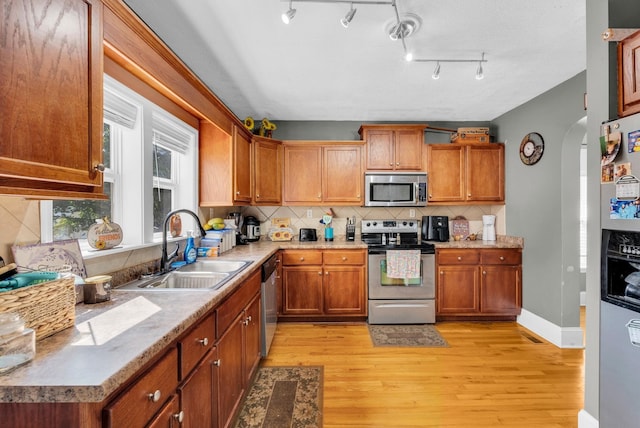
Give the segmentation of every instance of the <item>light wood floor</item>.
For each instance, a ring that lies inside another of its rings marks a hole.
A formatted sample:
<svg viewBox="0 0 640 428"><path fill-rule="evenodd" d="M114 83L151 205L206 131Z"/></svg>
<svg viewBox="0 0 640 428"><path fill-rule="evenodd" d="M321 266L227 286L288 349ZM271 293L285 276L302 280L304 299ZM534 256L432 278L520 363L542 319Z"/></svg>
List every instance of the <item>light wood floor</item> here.
<svg viewBox="0 0 640 428"><path fill-rule="evenodd" d="M296 365L324 365L323 427L509 427L530 428L577 427L577 413L583 406L583 378L584 350L561 349L543 340L514 322L443 322L435 326L450 345L446 348L373 348L366 324L344 325L280 323L268 358L263 361L263 365L279 366Z"/></svg>

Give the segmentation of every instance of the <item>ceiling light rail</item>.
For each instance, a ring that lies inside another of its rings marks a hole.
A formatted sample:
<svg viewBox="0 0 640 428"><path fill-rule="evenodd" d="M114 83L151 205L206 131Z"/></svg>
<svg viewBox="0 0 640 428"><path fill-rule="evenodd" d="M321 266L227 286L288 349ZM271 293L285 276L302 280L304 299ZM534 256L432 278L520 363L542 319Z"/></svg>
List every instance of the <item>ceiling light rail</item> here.
<svg viewBox="0 0 640 428"><path fill-rule="evenodd" d="M343 18L340 19L340 22L343 27L347 28L354 17L357 10L353 5L390 5L395 6L394 1L386 1L382 0L378 1L374 0L282 0L289 2L289 9L282 14L282 20L285 24L289 24L294 17L297 10L293 7L293 3L311 3L334 4L339 4L341 3L350 4L350 8Z"/></svg>
<svg viewBox="0 0 640 428"><path fill-rule="evenodd" d="M485 57L484 51L481 55L481 59L458 59L416 58L412 59L412 62L436 63L436 65L432 77L435 81L440 78L440 73L441 69L440 64L443 63L477 63L478 65L476 72L476 79L481 80L484 76L484 72L482 64L488 62L488 61Z"/></svg>

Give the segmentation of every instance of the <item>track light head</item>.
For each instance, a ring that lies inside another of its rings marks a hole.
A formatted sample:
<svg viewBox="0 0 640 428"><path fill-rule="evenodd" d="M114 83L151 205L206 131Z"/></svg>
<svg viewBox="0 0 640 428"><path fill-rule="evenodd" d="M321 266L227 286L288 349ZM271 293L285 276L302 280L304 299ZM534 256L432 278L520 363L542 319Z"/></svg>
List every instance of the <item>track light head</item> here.
<svg viewBox="0 0 640 428"><path fill-rule="evenodd" d="M353 4L352 3L350 9L347 13L340 21L341 25L345 28L349 28L348 27L354 16L357 10L353 8Z"/></svg>
<svg viewBox="0 0 640 428"><path fill-rule="evenodd" d="M440 62L438 61L432 75L432 77L434 80L438 80L440 77Z"/></svg>
<svg viewBox="0 0 640 428"><path fill-rule="evenodd" d="M478 64L478 67L476 71L476 75L475 76L476 80L482 80L484 77L483 69L482 64L480 61Z"/></svg>
<svg viewBox="0 0 640 428"><path fill-rule="evenodd" d="M289 7L289 9L284 13L281 16L283 23L287 24L291 23L290 22L294 17L296 13L296 9L292 8L292 2L290 2Z"/></svg>

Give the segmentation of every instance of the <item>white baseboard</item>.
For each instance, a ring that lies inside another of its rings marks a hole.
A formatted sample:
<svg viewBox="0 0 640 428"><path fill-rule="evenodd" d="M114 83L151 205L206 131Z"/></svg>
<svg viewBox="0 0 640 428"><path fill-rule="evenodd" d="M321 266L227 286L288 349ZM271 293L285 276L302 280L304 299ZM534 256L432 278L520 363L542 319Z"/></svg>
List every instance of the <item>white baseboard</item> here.
<svg viewBox="0 0 640 428"><path fill-rule="evenodd" d="M547 340L560 348L584 348L583 331L580 327L567 327L563 328L556 325L539 316L524 309L521 312L516 321L521 325Z"/></svg>
<svg viewBox="0 0 640 428"><path fill-rule="evenodd" d="M580 306L586 306L586 291L582 291L584 292L580 292L579 296L580 300Z"/></svg>
<svg viewBox="0 0 640 428"><path fill-rule="evenodd" d="M578 428L599 428L599 421L597 420L587 412L583 408L578 414Z"/></svg>

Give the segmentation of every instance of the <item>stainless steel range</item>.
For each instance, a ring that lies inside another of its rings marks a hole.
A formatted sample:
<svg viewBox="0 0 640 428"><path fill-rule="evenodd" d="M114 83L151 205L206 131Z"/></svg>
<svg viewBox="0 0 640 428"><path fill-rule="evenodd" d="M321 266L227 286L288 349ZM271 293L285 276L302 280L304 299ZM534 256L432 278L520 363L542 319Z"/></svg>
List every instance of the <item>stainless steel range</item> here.
<svg viewBox="0 0 640 428"><path fill-rule="evenodd" d="M419 222L413 218L409 220L363 220L361 225L362 241L368 244L368 274L369 312L368 323L373 324L414 324L435 323L435 250L433 244L419 241ZM420 250L420 276L416 278L392 278L387 275L387 250Z"/></svg>

